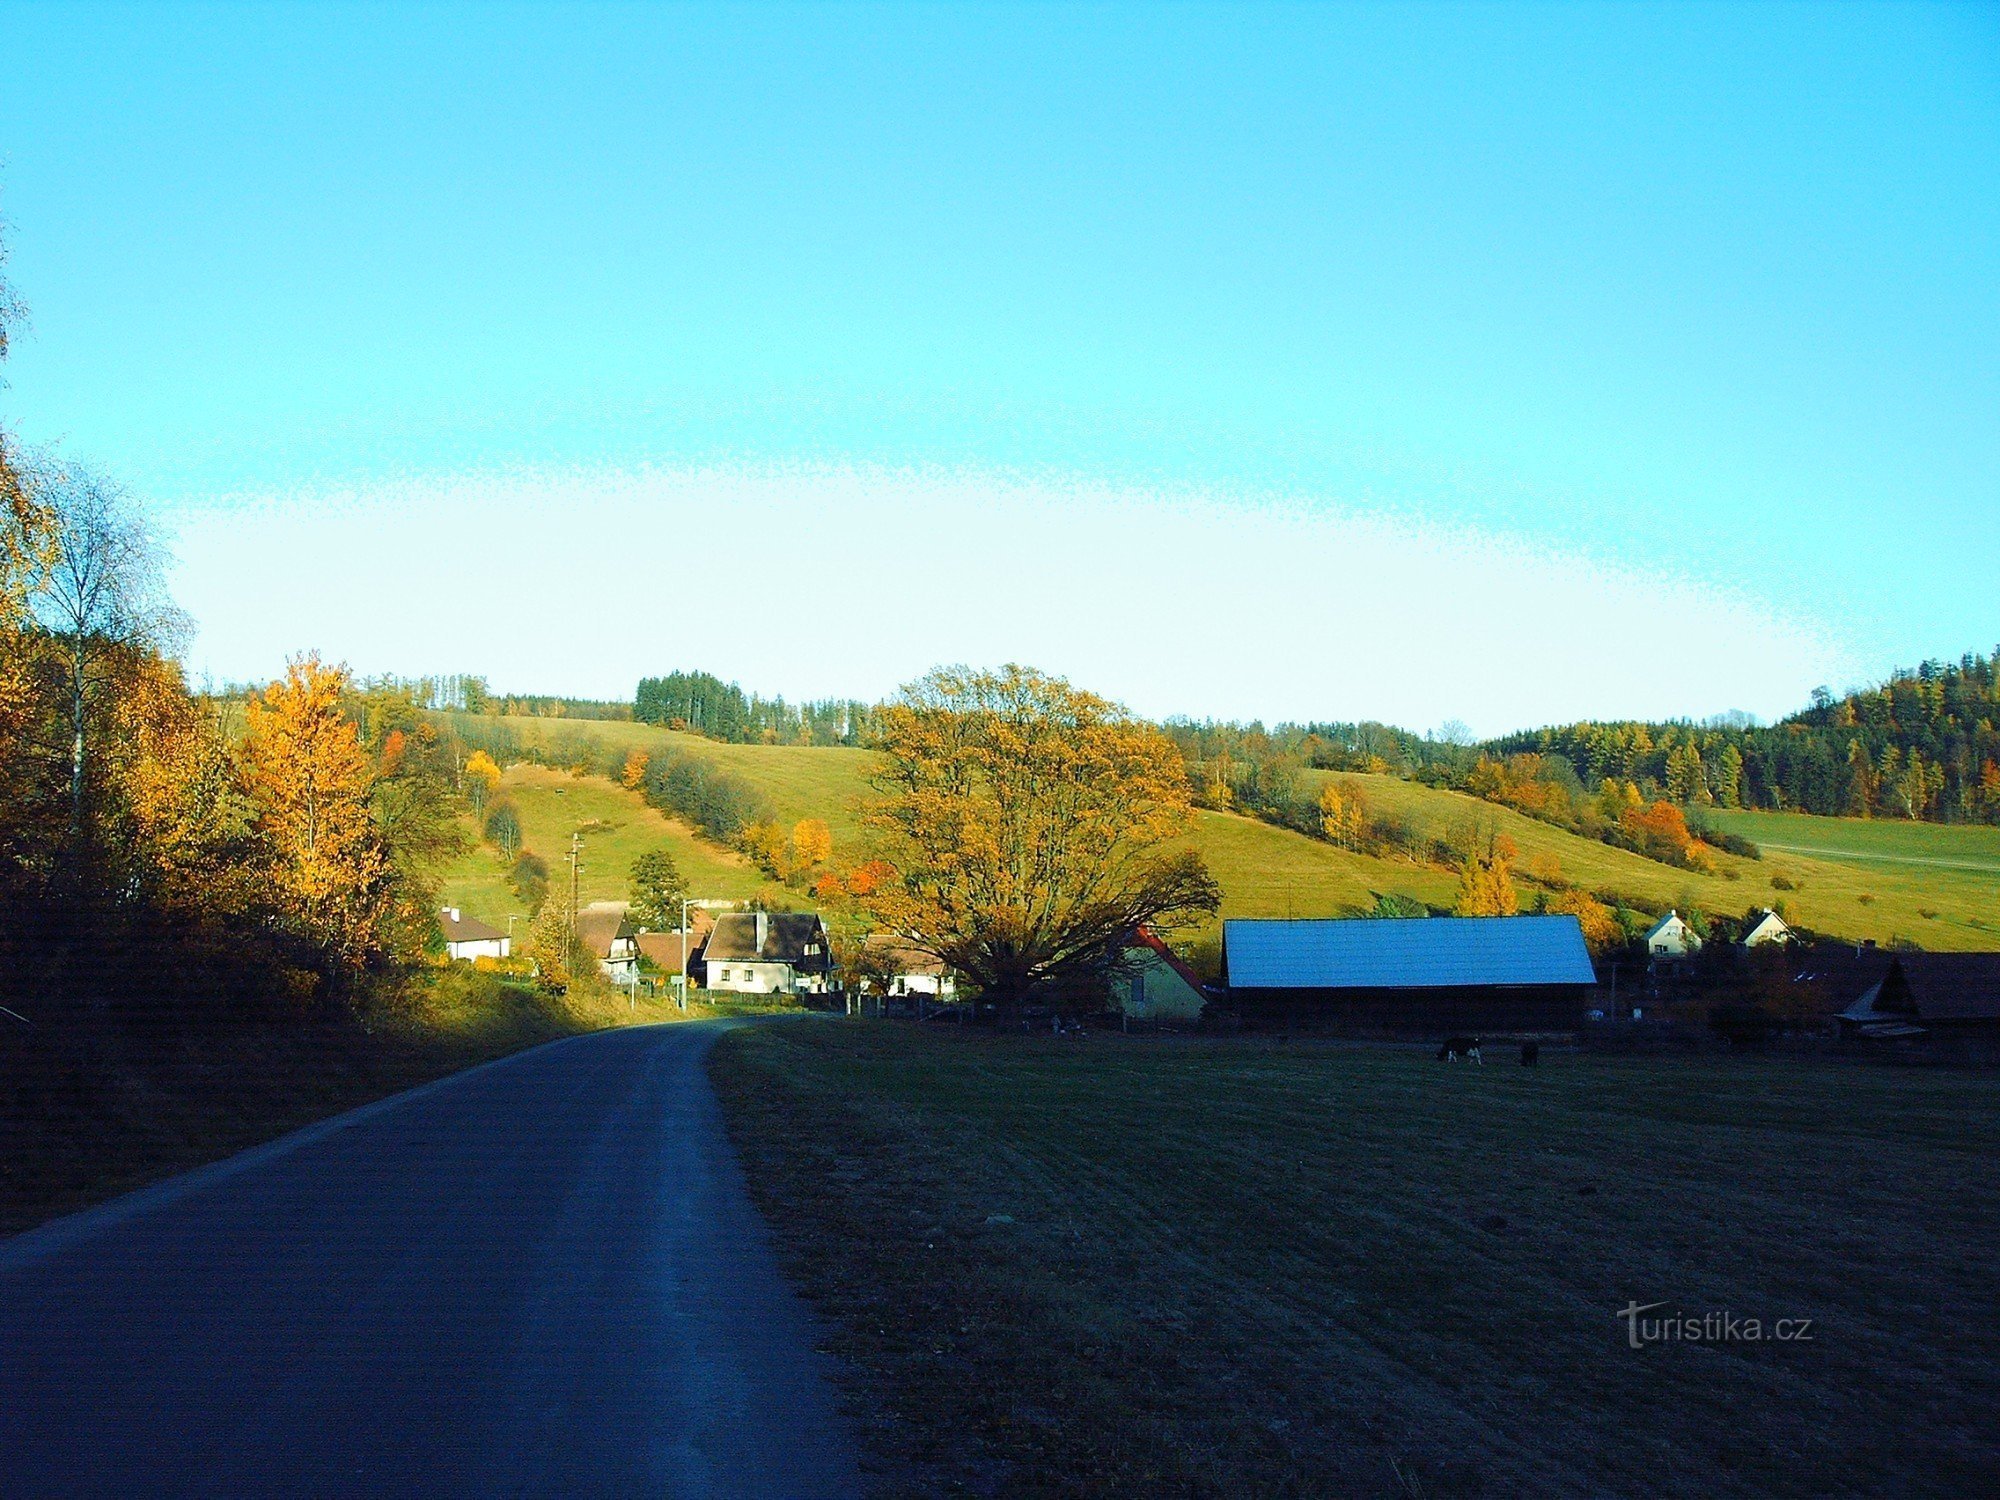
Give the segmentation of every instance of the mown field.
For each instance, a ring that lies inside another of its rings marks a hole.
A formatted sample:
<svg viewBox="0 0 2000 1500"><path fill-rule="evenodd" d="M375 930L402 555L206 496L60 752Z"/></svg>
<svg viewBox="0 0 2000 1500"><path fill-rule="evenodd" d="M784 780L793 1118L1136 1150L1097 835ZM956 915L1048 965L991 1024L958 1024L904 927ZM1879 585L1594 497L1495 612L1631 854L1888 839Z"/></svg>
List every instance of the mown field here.
<svg viewBox="0 0 2000 1500"><path fill-rule="evenodd" d="M1445 1067L1415 1049L965 1035L948 1028L830 1020L758 1027L725 1038L710 1065L753 1184L797 1279L832 1321L885 1485L892 1493L1502 1496L1991 1494L2000 1491L2000 1451L1990 1421L2000 1380L2000 1283L1990 1272L2000 1228L2000 1078L1827 1063L1649 1060L1546 1054L1542 1066ZM1666 1313L1761 1319L1764 1342L1629 1344L1618 1310L1636 1302ZM1809 1339L1776 1342L1777 1319L1810 1319Z"/></svg>
<svg viewBox="0 0 2000 1500"><path fill-rule="evenodd" d="M1478 799L1389 777L1356 775L1372 805L1440 835L1468 824L1510 836L1519 847L1523 898L1533 897L1532 870L1555 869L1570 883L1626 898L1648 915L1690 906L1726 916L1783 901L1795 921L1827 934L1884 941L1906 937L1929 949L2000 948L2000 831L1756 814L1711 814L1718 825L1771 846L1760 861L1720 854L1714 875L1684 871L1570 833ZM1457 882L1451 874L1404 859L1364 856L1233 814L1201 812L1194 840L1224 888L1223 916L1326 916L1370 904L1378 893L1404 894L1436 906L1449 904ZM865 847L860 811L869 797L872 757L866 751L825 747L726 745L648 725L517 717L505 721L526 743L552 745L578 734L621 749L669 747L715 761L760 791L779 820L822 817L834 833L836 861ZM730 899L753 893L757 873L677 823L652 814L658 827L626 819L626 826L671 847L684 870L716 886L716 894ZM473 883L481 867L470 861L455 873L453 887L475 915L518 910L488 855L483 888ZM639 844L602 844L593 889L605 896L624 895L624 873ZM555 783L516 781L524 819ZM571 803L559 814L533 813L567 847L563 821L581 808ZM601 791L642 810L642 801L604 782L590 783ZM545 857L560 848L529 841ZM1916 863L1929 856L1952 864ZM1317 783L1334 773L1309 773Z"/></svg>

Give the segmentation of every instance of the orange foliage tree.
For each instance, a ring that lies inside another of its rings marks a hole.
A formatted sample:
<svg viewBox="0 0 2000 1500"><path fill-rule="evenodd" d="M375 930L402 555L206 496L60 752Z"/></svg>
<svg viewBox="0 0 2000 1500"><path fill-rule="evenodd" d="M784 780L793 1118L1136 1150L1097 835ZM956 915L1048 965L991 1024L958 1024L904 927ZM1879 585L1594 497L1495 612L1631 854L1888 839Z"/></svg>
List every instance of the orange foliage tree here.
<svg viewBox="0 0 2000 1500"><path fill-rule="evenodd" d="M344 669L324 666L315 654L291 660L285 676L249 705L243 755L247 786L256 806L256 820L270 856L271 885L279 904L303 934L335 956L353 963L376 949L386 905L388 862L369 809L374 768L356 727L340 710L347 679Z"/></svg>
<svg viewBox="0 0 2000 1500"><path fill-rule="evenodd" d="M881 923L912 946L967 976L988 996L1011 1005L1038 991L1060 1001L1098 993L1125 933L1137 925L1172 926L1216 910L1221 893L1197 853L1183 844L1191 818L1187 773L1178 750L1161 732L1106 700L1029 669L1013 666L996 671L939 670L907 688L880 716L886 767L875 783L883 798L869 814L897 876L884 882L869 902Z"/></svg>

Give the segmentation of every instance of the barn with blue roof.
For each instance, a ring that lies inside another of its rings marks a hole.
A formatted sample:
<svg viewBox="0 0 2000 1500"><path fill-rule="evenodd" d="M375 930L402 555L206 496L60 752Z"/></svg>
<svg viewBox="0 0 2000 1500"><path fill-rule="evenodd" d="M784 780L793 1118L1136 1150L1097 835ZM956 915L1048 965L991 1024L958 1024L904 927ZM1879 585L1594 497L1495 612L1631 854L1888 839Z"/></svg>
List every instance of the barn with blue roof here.
<svg viewBox="0 0 2000 1500"><path fill-rule="evenodd" d="M1595 977L1579 922L1571 915L1402 919L1234 920L1224 922L1223 975L1232 1008L1246 1021L1345 1031L1425 1035L1569 1031L1579 1028Z"/></svg>

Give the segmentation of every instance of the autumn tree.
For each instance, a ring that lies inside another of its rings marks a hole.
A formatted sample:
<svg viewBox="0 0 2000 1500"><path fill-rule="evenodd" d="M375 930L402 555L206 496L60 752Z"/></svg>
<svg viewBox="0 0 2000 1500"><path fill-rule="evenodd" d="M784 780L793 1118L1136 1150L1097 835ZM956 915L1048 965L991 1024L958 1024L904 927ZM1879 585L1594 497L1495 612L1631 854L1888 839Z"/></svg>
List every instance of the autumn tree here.
<svg viewBox="0 0 2000 1500"><path fill-rule="evenodd" d="M1543 911L1552 914L1567 914L1577 917L1587 946L1593 956L1603 956L1622 946L1625 940L1624 932L1613 909L1581 889L1568 889L1548 895L1543 905Z"/></svg>
<svg viewBox="0 0 2000 1500"><path fill-rule="evenodd" d="M48 561L29 596L31 610L54 656L67 741L69 847L79 854L86 833L89 762L97 733L110 711L119 682L139 661L174 644L185 624L164 593L163 551L144 520L116 484L81 466L44 460L27 467L27 483L49 518Z"/></svg>
<svg viewBox="0 0 2000 1500"><path fill-rule="evenodd" d="M629 790L637 790L643 785L650 760L648 753L634 747L628 754L625 760L620 778L622 786Z"/></svg>
<svg viewBox="0 0 2000 1500"><path fill-rule="evenodd" d="M1186 770L1171 741L1121 708L1059 679L1011 665L995 672L944 668L907 687L881 714L881 744L888 765L875 782L882 799L869 815L896 874L871 899L878 920L913 946L969 978L984 993L1011 1007L1037 992L1061 999L1100 990L1125 934L1139 924L1170 928L1215 911L1220 891L1197 853L1181 844L1191 818Z"/></svg>
<svg viewBox="0 0 2000 1500"><path fill-rule="evenodd" d="M501 768L485 750L474 750L466 760L463 773L463 782L466 796L476 817L483 815L488 802L496 793L502 778Z"/></svg>
<svg viewBox="0 0 2000 1500"><path fill-rule="evenodd" d="M1318 801L1321 830L1328 840L1345 849L1358 849L1362 844L1366 827L1367 810L1364 795L1359 784L1350 778L1337 782L1330 782L1322 789Z"/></svg>
<svg viewBox="0 0 2000 1500"><path fill-rule="evenodd" d="M1518 912L1518 899L1507 860L1496 855L1483 857L1475 855L1466 859L1461 867L1459 886L1452 911L1459 916L1512 916Z"/></svg>
<svg viewBox="0 0 2000 1500"><path fill-rule="evenodd" d="M678 928L681 918L681 904L688 894L687 886L671 853L662 849L653 849L639 856L633 863L630 873L630 918L642 927L656 932Z"/></svg>
<svg viewBox="0 0 2000 1500"><path fill-rule="evenodd" d="M791 852L795 870L808 875L831 860L833 848L832 836L826 822L816 818L804 818L793 827L791 838Z"/></svg>
<svg viewBox="0 0 2000 1500"><path fill-rule="evenodd" d="M279 903L304 934L341 959L353 964L370 954L379 940L388 861L369 806L374 766L356 725L341 712L341 697L348 683L344 669L326 666L313 654L290 661L286 674L249 705L243 754L247 783L257 809L257 823L271 855L271 884Z"/></svg>
<svg viewBox="0 0 2000 1500"><path fill-rule="evenodd" d="M595 973L594 964L577 931L577 916L566 881L546 887L546 895L531 922L526 953L536 965L537 984L551 993L562 993Z"/></svg>

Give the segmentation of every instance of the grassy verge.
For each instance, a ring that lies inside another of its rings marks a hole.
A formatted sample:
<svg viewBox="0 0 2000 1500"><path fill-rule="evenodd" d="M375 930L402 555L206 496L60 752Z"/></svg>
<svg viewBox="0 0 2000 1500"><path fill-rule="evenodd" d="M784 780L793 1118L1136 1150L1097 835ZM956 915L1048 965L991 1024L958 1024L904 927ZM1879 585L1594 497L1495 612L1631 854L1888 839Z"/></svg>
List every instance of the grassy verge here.
<svg viewBox="0 0 2000 1500"><path fill-rule="evenodd" d="M59 1031L1 1036L7 1088L0 1095L0 1234L11 1233L163 1177L213 1161L341 1111L543 1041L609 1026L679 1017L662 1002L642 1000L636 1009L610 990L588 990L557 999L457 967L421 974L394 1004L373 1009L362 1022L238 1026L177 1034L135 1033L71 1022Z"/></svg>
<svg viewBox="0 0 2000 1500"><path fill-rule="evenodd" d="M1990 1273L2000 1227L2000 1084L1989 1076L1814 1064L1545 1057L1542 1067L1446 1068L1411 1050L1313 1045L970 1037L889 1022L751 1028L722 1039L710 1064L737 1142L794 1273L835 1322L883 1468L912 1493L1376 1495L1994 1493L2000 1467L1986 1422L2000 1374L2000 1286ZM1762 1319L1766 1340L1629 1346L1617 1311L1635 1301L1689 1317L1715 1312ZM1770 1340L1777 1319L1813 1319L1808 1340Z"/></svg>

